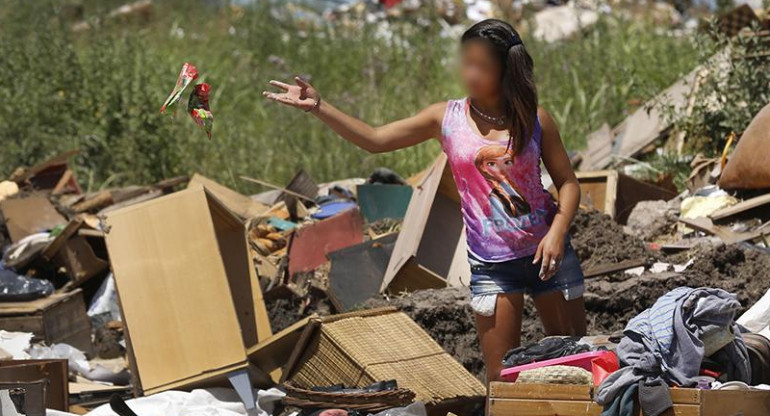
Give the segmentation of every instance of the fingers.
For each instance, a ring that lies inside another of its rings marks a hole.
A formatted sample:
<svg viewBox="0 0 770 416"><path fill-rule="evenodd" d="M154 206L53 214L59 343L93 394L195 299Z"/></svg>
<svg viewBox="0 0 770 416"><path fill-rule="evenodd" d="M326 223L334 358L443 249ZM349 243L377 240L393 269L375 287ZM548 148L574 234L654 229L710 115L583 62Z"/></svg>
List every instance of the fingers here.
<svg viewBox="0 0 770 416"><path fill-rule="evenodd" d="M542 280L547 280L550 276L553 258L550 252L544 251L539 274L539 278Z"/></svg>
<svg viewBox="0 0 770 416"><path fill-rule="evenodd" d="M274 80L270 80L272 81L269 81L269 84L273 86L281 89L285 91L288 91L291 86L291 85L278 81Z"/></svg>
<svg viewBox="0 0 770 416"><path fill-rule="evenodd" d="M288 105L296 107L298 103L294 100L287 97L283 95L270 92L264 91L262 95L268 99L282 103Z"/></svg>
<svg viewBox="0 0 770 416"><path fill-rule="evenodd" d="M311 88L311 85L301 78L297 76L296 78L295 76L295 81L297 85L305 89L310 88Z"/></svg>
<svg viewBox="0 0 770 416"><path fill-rule="evenodd" d="M540 260L542 256L544 247L544 243L545 242L541 241L538 246L533 260L532 264L537 264Z"/></svg>

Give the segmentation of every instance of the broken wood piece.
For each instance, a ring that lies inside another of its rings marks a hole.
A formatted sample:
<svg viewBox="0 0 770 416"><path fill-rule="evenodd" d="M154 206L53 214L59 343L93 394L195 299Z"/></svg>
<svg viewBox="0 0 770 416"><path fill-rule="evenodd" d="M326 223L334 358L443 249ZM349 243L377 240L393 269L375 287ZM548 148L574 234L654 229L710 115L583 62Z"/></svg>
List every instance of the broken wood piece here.
<svg viewBox="0 0 770 416"><path fill-rule="evenodd" d="M717 210L709 216L712 220L717 221L727 220L731 218L755 209L764 208L770 209L770 193L742 201L735 205Z"/></svg>
<svg viewBox="0 0 770 416"><path fill-rule="evenodd" d="M585 271L583 276L586 278L596 277L623 271L638 267L649 267L652 263L649 259L643 258L633 259L594 267Z"/></svg>
<svg viewBox="0 0 770 416"><path fill-rule="evenodd" d="M754 230L747 232L736 232L731 230L725 226L715 225L710 218L705 217L693 218L695 219L680 218L679 221L693 229L719 237L725 244L733 244L753 240L770 234L770 228L766 224Z"/></svg>

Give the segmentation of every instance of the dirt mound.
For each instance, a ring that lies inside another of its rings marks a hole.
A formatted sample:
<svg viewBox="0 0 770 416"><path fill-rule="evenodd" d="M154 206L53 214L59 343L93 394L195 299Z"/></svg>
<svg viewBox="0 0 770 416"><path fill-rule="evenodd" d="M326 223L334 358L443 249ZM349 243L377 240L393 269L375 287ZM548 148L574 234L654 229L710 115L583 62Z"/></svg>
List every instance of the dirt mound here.
<svg viewBox="0 0 770 416"><path fill-rule="evenodd" d="M300 320L315 313L319 315L329 315L334 313L334 309L329 298L318 296L310 296L306 298L302 298L295 295L287 295L289 296L279 298L267 299L265 303L271 326L273 333L276 333L290 326Z"/></svg>
<svg viewBox="0 0 770 416"><path fill-rule="evenodd" d="M608 216L597 211L578 210L570 230L572 237L572 244L580 260L584 270L594 267L626 260L651 257L655 257L655 253L647 249L643 241L624 232L623 227Z"/></svg>

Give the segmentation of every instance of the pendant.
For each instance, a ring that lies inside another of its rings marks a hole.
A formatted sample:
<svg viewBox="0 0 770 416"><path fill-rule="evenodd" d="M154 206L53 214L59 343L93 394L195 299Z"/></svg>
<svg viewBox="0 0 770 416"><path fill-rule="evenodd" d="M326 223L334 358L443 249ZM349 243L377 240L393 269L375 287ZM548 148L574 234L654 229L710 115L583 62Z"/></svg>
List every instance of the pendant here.
<svg viewBox="0 0 770 416"><path fill-rule="evenodd" d="M505 121L501 119L497 121L498 126L503 126L505 123Z"/></svg>

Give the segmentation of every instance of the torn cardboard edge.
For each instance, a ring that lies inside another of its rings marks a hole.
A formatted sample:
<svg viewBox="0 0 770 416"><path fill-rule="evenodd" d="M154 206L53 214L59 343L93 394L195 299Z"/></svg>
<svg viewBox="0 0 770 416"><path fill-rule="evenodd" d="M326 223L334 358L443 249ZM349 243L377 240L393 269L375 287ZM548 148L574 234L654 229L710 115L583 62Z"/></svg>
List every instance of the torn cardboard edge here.
<svg viewBox="0 0 770 416"><path fill-rule="evenodd" d="M257 345L248 349L247 354L250 362L256 366L265 373L270 375L272 382L277 384L281 382L284 369L287 364L307 325L313 320L319 319L317 313L296 322L283 330Z"/></svg>
<svg viewBox="0 0 770 416"><path fill-rule="evenodd" d="M220 201L225 206L243 220L247 220L264 214L270 208L250 198L220 184L200 174L197 173L192 176L188 185L188 189L203 186Z"/></svg>

